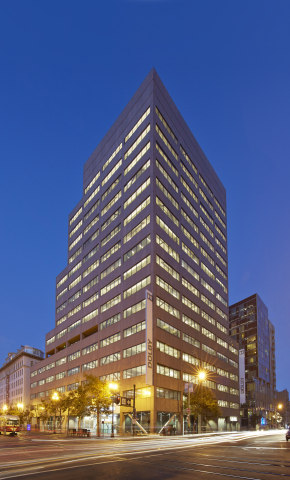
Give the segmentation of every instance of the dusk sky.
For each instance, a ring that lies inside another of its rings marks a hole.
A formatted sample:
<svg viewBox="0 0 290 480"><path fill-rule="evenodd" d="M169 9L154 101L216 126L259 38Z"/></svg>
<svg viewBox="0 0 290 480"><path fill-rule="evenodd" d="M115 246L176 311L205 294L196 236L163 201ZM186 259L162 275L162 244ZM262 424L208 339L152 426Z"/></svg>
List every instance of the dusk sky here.
<svg viewBox="0 0 290 480"><path fill-rule="evenodd" d="M288 347L290 335L289 306L290 279L289 270L290 207L289 188L290 166L290 53L290 1L160 0L70 1L0 0L0 78L1 238L1 287L0 366L10 352L26 344L44 350L44 335L55 326L55 278L67 263L68 215L82 196L83 165L153 66L227 190L230 305L257 292L269 309L269 317L276 329L277 390L290 389Z"/></svg>

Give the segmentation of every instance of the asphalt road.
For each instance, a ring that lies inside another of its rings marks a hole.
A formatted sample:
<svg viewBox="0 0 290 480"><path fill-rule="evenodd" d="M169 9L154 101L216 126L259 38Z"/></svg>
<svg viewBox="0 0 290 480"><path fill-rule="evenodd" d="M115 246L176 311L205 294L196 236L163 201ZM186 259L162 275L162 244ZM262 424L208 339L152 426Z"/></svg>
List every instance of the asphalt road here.
<svg viewBox="0 0 290 480"><path fill-rule="evenodd" d="M204 479L236 479L267 480L290 477L290 442L285 442L285 430L275 432L257 432L208 436L180 437L159 437L128 439L106 439L108 440L50 437L0 437L0 479L17 478L28 480L46 480L59 479L64 480L79 479L83 480L112 479L116 480L171 479L197 480Z"/></svg>

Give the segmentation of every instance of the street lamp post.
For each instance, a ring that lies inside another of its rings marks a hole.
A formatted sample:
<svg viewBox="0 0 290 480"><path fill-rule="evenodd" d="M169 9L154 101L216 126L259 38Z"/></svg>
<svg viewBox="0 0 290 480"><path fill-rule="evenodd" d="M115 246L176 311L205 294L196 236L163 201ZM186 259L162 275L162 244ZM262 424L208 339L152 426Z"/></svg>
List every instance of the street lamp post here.
<svg viewBox="0 0 290 480"><path fill-rule="evenodd" d="M57 401L59 400L59 397L57 392L55 392L52 397L52 400L56 402ZM55 412L54 419L54 434L56 434L56 409L55 407L54 414Z"/></svg>
<svg viewBox="0 0 290 480"><path fill-rule="evenodd" d="M112 397L112 422L111 437L114 437L114 422L114 392L115 394L118 387L118 385L114 383L110 383L109 386L110 389L112 394L111 399Z"/></svg>
<svg viewBox="0 0 290 480"><path fill-rule="evenodd" d="M200 433L202 433L203 414L203 382L206 378L206 373L204 370L200 370L198 374L198 377L200 385L201 401L201 413L200 418L201 416L200 423Z"/></svg>

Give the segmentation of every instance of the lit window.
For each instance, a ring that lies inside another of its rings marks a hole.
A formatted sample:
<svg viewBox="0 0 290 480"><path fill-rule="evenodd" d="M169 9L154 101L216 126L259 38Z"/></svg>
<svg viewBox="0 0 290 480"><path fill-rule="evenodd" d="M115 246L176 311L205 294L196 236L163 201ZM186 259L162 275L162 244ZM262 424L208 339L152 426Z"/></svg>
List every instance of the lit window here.
<svg viewBox="0 0 290 480"><path fill-rule="evenodd" d="M57 288L59 288L59 286L60 286L67 280L68 276L66 274L57 284Z"/></svg>
<svg viewBox="0 0 290 480"><path fill-rule="evenodd" d="M149 215L144 219L130 231L124 236L123 243L125 244L150 223L150 215Z"/></svg>
<svg viewBox="0 0 290 480"><path fill-rule="evenodd" d="M119 152L122 148L122 141L120 144L115 150L109 158L104 164L102 168L103 172L106 168L111 162Z"/></svg>
<svg viewBox="0 0 290 480"><path fill-rule="evenodd" d="M184 267L187 272L191 275L198 281L199 281L199 275L193 268L188 265L186 261L182 259L182 267Z"/></svg>
<svg viewBox="0 0 290 480"><path fill-rule="evenodd" d="M179 257L178 253L167 244L160 236L156 235L156 243L162 247L172 258L178 262L179 262Z"/></svg>
<svg viewBox="0 0 290 480"><path fill-rule="evenodd" d="M110 208L120 199L122 195L122 191L120 190L112 199L102 210L101 212L101 216L105 215Z"/></svg>
<svg viewBox="0 0 290 480"><path fill-rule="evenodd" d="M186 287L186 288L190 290L190 292L197 296L198 298L199 296L199 290L197 289L189 282L183 277L182 280L182 285Z"/></svg>
<svg viewBox="0 0 290 480"><path fill-rule="evenodd" d="M104 201L107 196L111 193L120 182L122 177L120 174L116 179L108 188L104 193L102 196L102 201Z"/></svg>
<svg viewBox="0 0 290 480"><path fill-rule="evenodd" d="M72 275L81 267L82 263L81 261L75 265L69 272L69 278Z"/></svg>
<svg viewBox="0 0 290 480"><path fill-rule="evenodd" d="M221 225L226 229L226 225L222 219L221 218L217 211L215 209L215 214L216 218L220 221Z"/></svg>
<svg viewBox="0 0 290 480"><path fill-rule="evenodd" d="M93 219L84 230L84 235L97 223L99 219L99 215L97 215L97 216L93 218Z"/></svg>
<svg viewBox="0 0 290 480"><path fill-rule="evenodd" d="M185 353L183 353L182 358L182 360L195 366L199 366L200 362L200 360L196 358L189 354Z"/></svg>
<svg viewBox="0 0 290 480"><path fill-rule="evenodd" d="M124 203L124 209L125 209L146 189L150 184L150 177L148 177L146 181L138 187Z"/></svg>
<svg viewBox="0 0 290 480"><path fill-rule="evenodd" d="M84 209L91 201L98 193L100 189L100 185L99 184L96 188L87 199L84 203Z"/></svg>
<svg viewBox="0 0 290 480"><path fill-rule="evenodd" d="M114 324L119 322L121 319L121 314L119 313L115 315L102 322L100 325L100 330L102 330Z"/></svg>
<svg viewBox="0 0 290 480"><path fill-rule="evenodd" d="M167 139L165 135L164 135L162 131L156 123L156 130L162 140L176 160L177 162L178 160L178 156L176 152L170 143Z"/></svg>
<svg viewBox="0 0 290 480"><path fill-rule="evenodd" d="M216 198L214 198L215 203L216 203L223 215L224 216L227 214L225 212Z"/></svg>
<svg viewBox="0 0 290 480"><path fill-rule="evenodd" d="M204 185L211 197L213 197L213 194L210 188L204 179L201 175L200 173L199 176L199 177L203 185Z"/></svg>
<svg viewBox="0 0 290 480"><path fill-rule="evenodd" d="M96 317L98 314L98 309L96 309L90 313L82 318L82 323L85 323Z"/></svg>
<svg viewBox="0 0 290 480"><path fill-rule="evenodd" d="M216 323L215 319L212 318L214 317L212 317L204 311L202 309L201 314L202 318L203 318L213 325L217 324Z"/></svg>
<svg viewBox="0 0 290 480"><path fill-rule="evenodd" d="M160 286L160 287L164 289L173 296L178 299L180 298L180 296L179 292L168 283L158 276L156 276L156 284Z"/></svg>
<svg viewBox="0 0 290 480"><path fill-rule="evenodd" d="M200 342L194 338L189 335L185 333L183 333L183 340L191 345L196 347L199 348L200 348Z"/></svg>
<svg viewBox="0 0 290 480"><path fill-rule="evenodd" d="M97 350L98 348L98 342L95 343L86 347L82 349L82 355L85 355L91 353L93 351Z"/></svg>
<svg viewBox="0 0 290 480"><path fill-rule="evenodd" d="M116 270L120 265L121 267L121 258L119 258L106 269L101 272L101 279L105 278L108 275L112 272Z"/></svg>
<svg viewBox="0 0 290 480"><path fill-rule="evenodd" d="M99 198L86 214L84 217L84 221L86 221L91 215L98 207L100 202L100 200Z"/></svg>
<svg viewBox="0 0 290 480"><path fill-rule="evenodd" d="M174 348L157 340L156 345L158 351L159 349L159 351L175 358L180 358L180 350Z"/></svg>
<svg viewBox="0 0 290 480"><path fill-rule="evenodd" d="M95 277L88 283L83 287L83 293L85 293L86 292L96 284L98 283L98 275Z"/></svg>
<svg viewBox="0 0 290 480"><path fill-rule="evenodd" d="M215 228L217 231L221 236L225 242L227 241L226 237L221 230L217 225L215 222Z"/></svg>
<svg viewBox="0 0 290 480"><path fill-rule="evenodd" d="M83 221L81 219L80 221L69 234L69 238L71 238L82 225Z"/></svg>
<svg viewBox="0 0 290 480"><path fill-rule="evenodd" d="M83 273L83 278L85 278L87 276L99 266L99 260L96 261L87 268Z"/></svg>
<svg viewBox="0 0 290 480"><path fill-rule="evenodd" d="M121 283L121 276L120 276L116 278L108 284L102 288L100 294L101 296L107 293L111 290L117 286Z"/></svg>
<svg viewBox="0 0 290 480"><path fill-rule="evenodd" d="M178 228L179 225L179 221L172 213L167 207L159 198L160 197L156 196L156 206L157 204L160 208Z"/></svg>
<svg viewBox="0 0 290 480"><path fill-rule="evenodd" d="M203 226L210 235L213 239L214 238L214 234L213 232L202 217L200 215L200 221Z"/></svg>
<svg viewBox="0 0 290 480"><path fill-rule="evenodd" d="M124 299L139 291L143 288L144 288L151 283L151 275L148 276L135 284L131 287L124 291L123 296Z"/></svg>
<svg viewBox="0 0 290 480"><path fill-rule="evenodd" d="M149 196L140 204L125 218L123 223L125 227L128 223L129 223L150 204L150 196Z"/></svg>
<svg viewBox="0 0 290 480"><path fill-rule="evenodd" d="M117 295L117 296L113 298L101 306L101 313L102 313L115 305L121 302L121 295Z"/></svg>
<svg viewBox="0 0 290 480"><path fill-rule="evenodd" d="M171 238L179 245L179 238L168 226L160 217L156 215L156 221L157 225L159 225L170 237Z"/></svg>
<svg viewBox="0 0 290 480"><path fill-rule="evenodd" d="M164 160L167 164L172 170L177 177L178 177L178 170L173 164L158 143L157 141L156 143L156 149L160 155Z"/></svg>
<svg viewBox="0 0 290 480"><path fill-rule="evenodd" d="M118 361L121 359L121 355L120 352L117 352L110 355L108 355L104 357L100 358L100 366L117 361Z"/></svg>
<svg viewBox="0 0 290 480"><path fill-rule="evenodd" d="M95 301L99 298L98 292L95 292L95 293L83 302L83 308L87 307L89 305Z"/></svg>
<svg viewBox="0 0 290 480"><path fill-rule="evenodd" d="M206 345L203 344L202 346L202 350L211 355L216 356L216 352L215 350L211 348Z"/></svg>
<svg viewBox="0 0 290 480"><path fill-rule="evenodd" d="M182 295L182 303L188 307L188 308L197 313L199 313L199 307L196 305L186 297Z"/></svg>
<svg viewBox="0 0 290 480"><path fill-rule="evenodd" d="M108 259L112 255L118 251L121 247L121 242L119 241L106 252L102 255L101 259L101 263L102 263Z"/></svg>
<svg viewBox="0 0 290 480"><path fill-rule="evenodd" d="M101 340L100 343L100 348L102 348L114 343L120 340L121 339L121 335L119 331L118 333L112 335L108 337Z"/></svg>
<svg viewBox="0 0 290 480"><path fill-rule="evenodd" d="M198 203L198 199L197 195L196 195L188 184L184 179L182 176L180 177L182 185L184 186L187 191L196 202Z"/></svg>
<svg viewBox="0 0 290 480"><path fill-rule="evenodd" d="M180 379L180 371L169 367L158 364L157 365L157 374L158 374L173 378Z"/></svg>
<svg viewBox="0 0 290 480"><path fill-rule="evenodd" d="M143 309L145 309L145 300L143 300L139 302L123 311L123 317L126 318L139 311Z"/></svg>
<svg viewBox="0 0 290 480"><path fill-rule="evenodd" d="M218 293L216 293L216 297L223 305L227 307L227 305L228 305L226 300Z"/></svg>
<svg viewBox="0 0 290 480"><path fill-rule="evenodd" d="M74 281L69 284L69 290L75 287L81 280L81 275L79 275Z"/></svg>
<svg viewBox="0 0 290 480"><path fill-rule="evenodd" d="M217 257L225 267L227 267L227 263L226 262L223 258L218 252L216 249L216 253L215 251Z"/></svg>
<svg viewBox="0 0 290 480"><path fill-rule="evenodd" d="M214 333L208 330L204 327L202 327L202 334L206 336L206 337L211 339L215 341L216 338Z"/></svg>
<svg viewBox="0 0 290 480"><path fill-rule="evenodd" d="M128 348L124 350L123 351L123 358L127 358L138 354L146 351L146 342L139 344Z"/></svg>
<svg viewBox="0 0 290 480"><path fill-rule="evenodd" d="M156 176L156 183L157 185L163 193L169 200L172 204L177 210L179 209L179 205L178 203L170 193L163 185Z"/></svg>
<svg viewBox="0 0 290 480"><path fill-rule="evenodd" d="M137 164L150 148L150 140L130 163L124 170L124 175L125 175Z"/></svg>
<svg viewBox="0 0 290 480"><path fill-rule="evenodd" d="M97 231L93 233L83 245L84 250L98 237L99 233L99 229L97 229Z"/></svg>
<svg viewBox="0 0 290 480"><path fill-rule="evenodd" d="M117 163L111 170L103 180L102 182L102 186L104 186L110 179L121 166L122 164L122 159L120 159Z"/></svg>
<svg viewBox="0 0 290 480"><path fill-rule="evenodd" d="M75 314L79 311L81 310L81 304L75 307L75 308L68 312L68 318L69 318Z"/></svg>
<svg viewBox="0 0 290 480"><path fill-rule="evenodd" d="M124 193L133 185L142 174L143 173L149 168L150 164L150 160L148 160L137 172L126 184L124 187Z"/></svg>
<svg viewBox="0 0 290 480"><path fill-rule="evenodd" d="M162 115L158 108L156 106L156 112L159 118L166 129L173 139L176 144L178 144L178 140L177 138L170 127L169 126L165 119Z"/></svg>
<svg viewBox="0 0 290 480"><path fill-rule="evenodd" d="M125 138L125 143L127 142L139 127L147 117L149 115L150 111L150 107L148 107L148 108L145 112L141 117L130 131L126 137Z"/></svg>
<svg viewBox="0 0 290 480"><path fill-rule="evenodd" d="M213 212L213 207L210 201L206 195L201 188L199 188L199 192L202 197L204 200L208 205Z"/></svg>
<svg viewBox="0 0 290 480"><path fill-rule="evenodd" d="M156 256L156 263L174 278L177 280L179 280L179 273L175 270L167 263L160 257L157 254ZM151 259L151 256L150 257Z"/></svg>
<svg viewBox="0 0 290 480"><path fill-rule="evenodd" d="M85 371L93 369L98 367L98 360L94 360L92 361L82 365L82 371Z"/></svg>
<svg viewBox="0 0 290 480"><path fill-rule="evenodd" d="M71 225L78 217L81 213L82 211L82 207L79 208L79 209L75 214L70 220L69 224Z"/></svg>
<svg viewBox="0 0 290 480"><path fill-rule="evenodd" d="M214 295L215 293L215 291L209 283L208 285L208 281L207 283L202 277L201 279L201 283L210 293Z"/></svg>
<svg viewBox="0 0 290 480"><path fill-rule="evenodd" d="M105 237L104 238L101 242L101 247L105 246L106 244L120 232L121 228L121 224L119 224Z"/></svg>
<svg viewBox="0 0 290 480"><path fill-rule="evenodd" d="M82 232L69 246L69 252L82 238Z"/></svg>
<svg viewBox="0 0 290 480"><path fill-rule="evenodd" d="M194 253L188 246L187 248L187 245L182 242L182 250L197 264L199 264L199 260L197 256Z"/></svg>
<svg viewBox="0 0 290 480"><path fill-rule="evenodd" d="M139 366L127 369L128 370L123 370L123 379L132 378L138 376L145 375L146 371L146 365L141 365L143 366Z"/></svg>
<svg viewBox="0 0 290 480"><path fill-rule="evenodd" d="M150 242L150 235L147 235L143 240L136 245L126 253L125 253L123 258L124 262L131 258L132 257L137 253L147 246Z"/></svg>
<svg viewBox="0 0 290 480"><path fill-rule="evenodd" d="M142 321L124 330L123 331L123 337L125 338L129 336L133 335L141 331L146 329L146 322L144 321Z"/></svg>
<svg viewBox="0 0 290 480"><path fill-rule="evenodd" d="M85 263L94 255L98 252L99 248L99 244L97 245L84 257L83 258L83 263Z"/></svg>
<svg viewBox="0 0 290 480"><path fill-rule="evenodd" d="M150 124L147 125L147 126L142 132L131 146L126 152L124 156L124 160L126 160L128 157L137 147L149 132L150 130Z"/></svg>
<svg viewBox="0 0 290 480"><path fill-rule="evenodd" d="M180 318L180 314L179 310L174 307L158 297L156 297L156 305L171 315L175 317Z"/></svg>
<svg viewBox="0 0 290 480"><path fill-rule="evenodd" d="M197 169L193 162L189 156L186 152L182 145L180 145L180 149L186 159L190 165L193 169L196 174L197 174Z"/></svg>
<svg viewBox="0 0 290 480"><path fill-rule="evenodd" d="M198 187L197 183L196 181L184 164L181 160L180 163L181 167L184 172L194 185L197 189Z"/></svg>
<svg viewBox="0 0 290 480"><path fill-rule="evenodd" d="M100 175L100 170L94 177L88 185L89 186L85 187L84 193L85 195L88 191L94 184L98 179Z"/></svg>
<svg viewBox="0 0 290 480"><path fill-rule="evenodd" d="M215 280L215 276L211 270L204 264L201 261L201 267L204 272L211 278L214 280Z"/></svg>
<svg viewBox="0 0 290 480"><path fill-rule="evenodd" d="M200 325L195 321L190 318L184 314L182 314L182 322L197 330L198 331L200 331Z"/></svg>
<svg viewBox="0 0 290 480"><path fill-rule="evenodd" d="M139 262L126 271L123 275L123 279L125 280L133 275L149 264L150 264L151 260L151 255L149 255L143 259Z"/></svg>

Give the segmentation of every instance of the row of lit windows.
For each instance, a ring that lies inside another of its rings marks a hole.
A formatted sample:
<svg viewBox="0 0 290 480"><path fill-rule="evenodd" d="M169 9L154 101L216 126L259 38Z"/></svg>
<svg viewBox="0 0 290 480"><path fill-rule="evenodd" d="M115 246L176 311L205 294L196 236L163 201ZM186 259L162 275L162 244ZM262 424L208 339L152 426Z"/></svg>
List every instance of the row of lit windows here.
<svg viewBox="0 0 290 480"><path fill-rule="evenodd" d="M150 158L131 178L125 185L124 188L124 193L128 190L147 169L150 165Z"/></svg>

